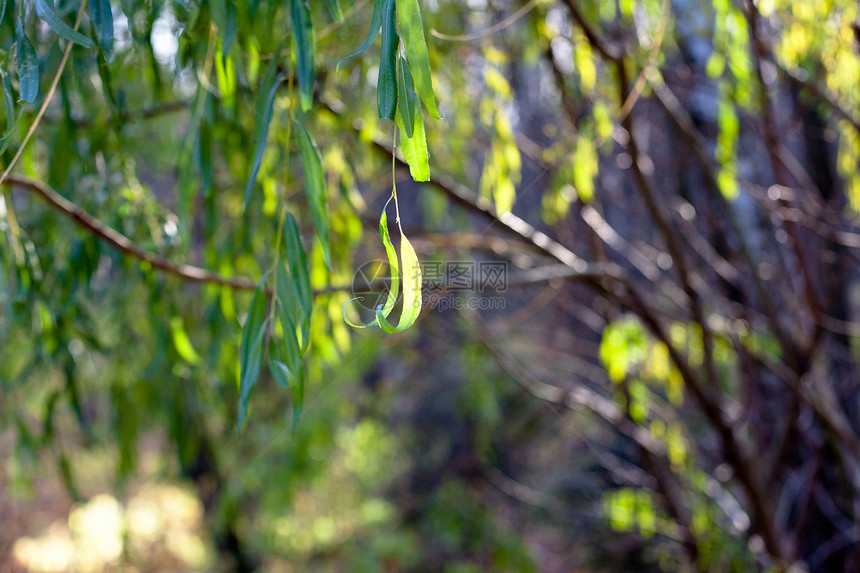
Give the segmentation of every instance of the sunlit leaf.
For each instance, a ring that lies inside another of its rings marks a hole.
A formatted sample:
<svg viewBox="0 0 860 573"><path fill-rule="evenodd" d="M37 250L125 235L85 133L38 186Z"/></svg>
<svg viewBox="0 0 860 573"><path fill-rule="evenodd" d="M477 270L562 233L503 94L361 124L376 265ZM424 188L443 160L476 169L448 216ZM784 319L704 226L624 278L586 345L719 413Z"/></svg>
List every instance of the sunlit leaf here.
<svg viewBox="0 0 860 573"><path fill-rule="evenodd" d="M429 58L418 0L396 0L398 25L403 42L407 60L410 64L418 94L428 111L433 117L440 118L433 91Z"/></svg>
<svg viewBox="0 0 860 573"><path fill-rule="evenodd" d="M398 260L396 251L391 241L387 221L386 209L391 200L390 197L382 211L379 224L380 235L385 249L390 271L390 288L385 303L376 312L376 317L366 324L358 324L351 321L347 315L347 306L356 299L349 300L343 307L343 319L349 325L355 328L369 328L379 325L378 316L380 315L387 317L393 309L396 303L400 286L400 266Z"/></svg>
<svg viewBox="0 0 860 573"><path fill-rule="evenodd" d="M413 135L411 138L405 136L405 130L402 125L402 121L398 116L398 126L400 129L400 147L404 157L409 166L411 175L415 181L429 181L430 177L429 170L429 157L426 139L425 129L420 106L416 111Z"/></svg>
<svg viewBox="0 0 860 573"><path fill-rule="evenodd" d="M329 219L325 188L324 175L319 151L303 124L295 120L295 132L299 140L306 192L308 199L317 235L322 248L326 267L330 270L331 266Z"/></svg>
<svg viewBox="0 0 860 573"><path fill-rule="evenodd" d="M21 18L19 17L16 24L17 64L18 68L20 99L26 102L33 102L37 97L39 86L39 73L38 62L34 48L27 37L24 32Z"/></svg>
<svg viewBox="0 0 860 573"><path fill-rule="evenodd" d="M61 20L56 14L51 0L34 0L37 15L55 32L62 37L68 40L87 48L94 47L93 41L89 38L78 32Z"/></svg>
<svg viewBox="0 0 860 573"><path fill-rule="evenodd" d="M240 394L237 415L237 431L240 430L246 415L250 393L259 376L261 368L267 324L267 298L264 289L266 278L264 277L254 291L250 308L242 333L240 348L240 382L239 386Z"/></svg>
<svg viewBox="0 0 860 573"><path fill-rule="evenodd" d="M377 85L377 100L379 117L394 120L397 104L397 74L396 70L397 52L399 45L399 38L397 32L395 0L385 0L382 10L382 44Z"/></svg>
<svg viewBox="0 0 860 573"><path fill-rule="evenodd" d="M311 21L309 6L307 0L292 0L292 9L291 13L293 26L292 43L300 95L301 106L303 110L308 110L312 107L313 97L314 71L314 33Z"/></svg>
<svg viewBox="0 0 860 573"><path fill-rule="evenodd" d="M277 90L283 78L277 73L278 58L273 56L269 62L264 73L258 90L255 108L255 131L254 138L255 148L251 170L245 191L244 206L247 209L262 161L266 147L270 123L272 118L274 101Z"/></svg>
<svg viewBox="0 0 860 573"><path fill-rule="evenodd" d="M200 360L200 356L195 350L190 340L184 327L182 319L177 316L170 318L170 325L172 340L175 348L180 357L191 364L197 364Z"/></svg>
<svg viewBox="0 0 860 573"><path fill-rule="evenodd" d="M381 328L388 333L402 332L412 326L419 316L422 306L422 275L420 265L414 249L410 242L401 229L400 255L402 267L402 291L403 295L401 316L397 326L391 325L386 319L383 306L377 307L377 319Z"/></svg>

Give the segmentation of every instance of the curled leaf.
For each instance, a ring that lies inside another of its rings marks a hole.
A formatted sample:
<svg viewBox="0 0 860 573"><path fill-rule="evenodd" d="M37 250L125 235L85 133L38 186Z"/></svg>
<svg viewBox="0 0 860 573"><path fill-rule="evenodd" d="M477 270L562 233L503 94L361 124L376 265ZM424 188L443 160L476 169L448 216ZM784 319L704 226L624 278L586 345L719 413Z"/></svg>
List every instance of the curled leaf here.
<svg viewBox="0 0 860 573"><path fill-rule="evenodd" d="M412 244L401 230L400 256L402 267L402 291L403 295L401 316L397 326L391 325L387 320L381 305L377 308L377 319L381 328L388 333L402 332L412 326L419 316L422 306L422 273L418 259Z"/></svg>
<svg viewBox="0 0 860 573"><path fill-rule="evenodd" d="M400 284L400 268L397 256L396 251L391 241L387 223L386 209L391 199L390 197L382 211L380 219L379 228L380 234L389 264L390 274L390 288L385 303L381 306L381 310L377 308L377 317L365 324L357 324L352 322L348 317L346 311L350 303L358 299L353 299L347 302L343 308L343 317L345 322L349 325L355 328L370 328L379 324L378 319L380 312L385 318L389 315L397 301Z"/></svg>

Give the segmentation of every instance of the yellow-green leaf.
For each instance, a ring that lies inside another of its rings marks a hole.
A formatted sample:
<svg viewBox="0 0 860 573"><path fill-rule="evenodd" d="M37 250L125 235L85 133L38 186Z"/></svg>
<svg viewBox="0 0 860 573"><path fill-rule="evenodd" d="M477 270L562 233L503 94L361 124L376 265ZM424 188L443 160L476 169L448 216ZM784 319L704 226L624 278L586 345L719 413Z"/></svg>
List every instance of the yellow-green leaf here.
<svg viewBox="0 0 860 573"><path fill-rule="evenodd" d="M398 24L407 58L413 73L417 93L432 116L436 118L441 117L438 111L433 90L429 58L418 0L396 0L396 7Z"/></svg>

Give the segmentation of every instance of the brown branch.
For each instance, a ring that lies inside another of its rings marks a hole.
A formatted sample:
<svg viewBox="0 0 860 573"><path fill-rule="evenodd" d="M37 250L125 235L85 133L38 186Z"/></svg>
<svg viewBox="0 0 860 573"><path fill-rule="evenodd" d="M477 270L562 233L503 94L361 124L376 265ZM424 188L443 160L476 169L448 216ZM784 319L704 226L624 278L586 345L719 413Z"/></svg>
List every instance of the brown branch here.
<svg viewBox="0 0 860 573"><path fill-rule="evenodd" d="M257 285L253 280L241 277L226 277L196 266L181 264L175 264L163 257L143 250L134 245L133 241L98 219L41 182L17 175L9 175L6 179L6 183L26 190L40 197L50 206L88 232L109 244L124 254L149 264L154 268L175 276L189 282L217 284L240 290L254 290Z"/></svg>

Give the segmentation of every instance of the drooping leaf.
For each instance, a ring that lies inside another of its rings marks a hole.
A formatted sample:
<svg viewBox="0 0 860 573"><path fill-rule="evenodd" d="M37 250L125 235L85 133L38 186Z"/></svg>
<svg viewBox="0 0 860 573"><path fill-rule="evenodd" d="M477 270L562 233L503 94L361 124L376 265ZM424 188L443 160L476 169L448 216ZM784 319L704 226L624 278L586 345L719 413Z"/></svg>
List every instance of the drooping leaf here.
<svg viewBox="0 0 860 573"><path fill-rule="evenodd" d="M293 26L292 43L295 60L296 74L299 86L301 106L303 110L308 110L312 107L314 76L314 35L310 15L310 11L307 0L292 0L292 22Z"/></svg>
<svg viewBox="0 0 860 573"><path fill-rule="evenodd" d="M411 175L415 181L429 181L430 176L429 171L429 157L425 129L420 106L416 108L414 129L412 138L407 137L401 120L398 116L398 127L400 131L400 147L405 160L409 166Z"/></svg>
<svg viewBox="0 0 860 573"><path fill-rule="evenodd" d="M343 21L343 13L340 4L339 0L327 0L327 5L330 16L334 21L339 22Z"/></svg>
<svg viewBox="0 0 860 573"><path fill-rule="evenodd" d="M263 289L266 280L265 276L254 291L250 308L242 333L240 348L240 395L237 416L237 431L240 430L246 415L250 393L258 378L261 368L267 324L267 298Z"/></svg>
<svg viewBox="0 0 860 573"><path fill-rule="evenodd" d="M87 48L94 47L93 41L89 38L78 32L61 20L56 14L51 0L35 0L35 6L38 17L44 21L52 30L65 39Z"/></svg>
<svg viewBox="0 0 860 573"><path fill-rule="evenodd" d="M269 128L272 117L274 100L277 90L283 78L277 74L278 61L277 54L281 51L277 49L265 70L258 91L255 108L255 132L254 136L255 148L252 166L245 192L244 206L247 210L253 188L255 184L267 143Z"/></svg>
<svg viewBox="0 0 860 573"><path fill-rule="evenodd" d="M378 75L377 91L378 111L379 117L394 120L397 104L397 81L396 70L397 52L399 44L399 38L397 33L395 0L385 0L382 11L382 45Z"/></svg>
<svg viewBox="0 0 860 573"><path fill-rule="evenodd" d="M350 303L358 299L352 299L345 304L342 311L344 321L349 325L355 328L370 328L379 324L378 319L380 312L386 318L393 309L396 303L400 286L400 267L396 251L391 241L387 221L386 209L392 198L389 198L384 207L380 218L379 227L380 234L389 264L390 282L390 288L385 302L381 307L381 311L377 309L377 317L365 324L357 324L352 322L348 317L346 311Z"/></svg>
<svg viewBox="0 0 860 573"><path fill-rule="evenodd" d="M412 245L401 229L400 255L402 267L402 295L403 293L401 316L398 324L396 327L388 323L381 304L377 309L377 319L381 328L388 333L402 332L412 326L419 316L422 306L422 274L419 261Z"/></svg>
<svg viewBox="0 0 860 573"><path fill-rule="evenodd" d="M114 30L112 8L109 0L90 0L90 8L93 25L97 31L100 45L108 61L112 60L113 52Z"/></svg>
<svg viewBox="0 0 860 573"><path fill-rule="evenodd" d="M396 0L398 26L402 38L407 59L413 74L418 94L430 114L437 119L441 117L437 109L432 83L429 58L418 0Z"/></svg>
<svg viewBox="0 0 860 573"><path fill-rule="evenodd" d="M336 72L344 62L363 53L372 44L380 30L382 23L382 11L384 0L374 0L371 22L371 27L365 40L356 52L345 57L337 63Z"/></svg>
<svg viewBox="0 0 860 573"><path fill-rule="evenodd" d="M404 59L398 57L397 75L398 97L398 112L407 137L411 138L413 134L415 112L417 111L417 95L414 90L413 80L408 65Z"/></svg>
<svg viewBox="0 0 860 573"><path fill-rule="evenodd" d="M13 95L13 89L10 81L8 75L4 74L0 74L0 89L2 89L2 95L4 107L5 122L5 126L1 140L6 138L13 128L17 118L15 114L15 111Z"/></svg>
<svg viewBox="0 0 860 573"><path fill-rule="evenodd" d="M23 26L22 19L19 17L16 24L17 64L18 68L20 100L30 103L34 101L38 95L39 83L39 73L38 62L34 48L25 34L23 30Z"/></svg>
<svg viewBox="0 0 860 573"><path fill-rule="evenodd" d="M301 361L302 351L299 346L297 331L297 324L301 321L296 285L288 270L286 261L281 261L276 272L277 289L275 293L277 309L277 316L282 328L282 335L277 339L273 338L270 342L269 357L269 370L273 377L280 386L284 388L297 385L302 374L302 365Z"/></svg>
<svg viewBox="0 0 860 573"><path fill-rule="evenodd" d="M325 189L324 175L320 155L312 139L304 126L300 122L294 121L295 131L299 141L306 191L317 235L322 247L326 267L331 270L331 260L329 238L329 223Z"/></svg>
<svg viewBox="0 0 860 573"><path fill-rule="evenodd" d="M5 15L7 4L7 0L0 0L0 24L2 24L3 19Z"/></svg>
<svg viewBox="0 0 860 573"><path fill-rule="evenodd" d="M285 222L284 235L284 245L285 249L284 256L287 262L297 304L298 316L296 323L301 326L302 336L302 353L306 349L309 342L313 297L307 263L307 255L302 243L298 224L291 213L287 213Z"/></svg>

